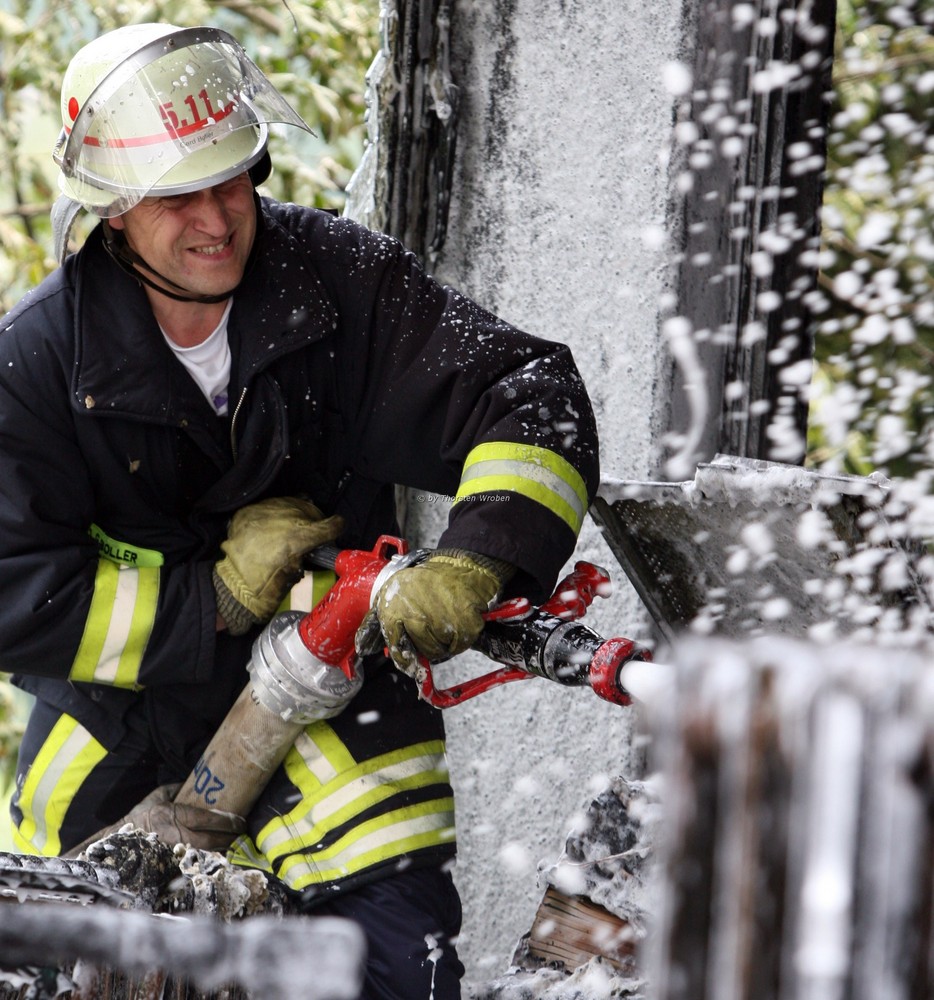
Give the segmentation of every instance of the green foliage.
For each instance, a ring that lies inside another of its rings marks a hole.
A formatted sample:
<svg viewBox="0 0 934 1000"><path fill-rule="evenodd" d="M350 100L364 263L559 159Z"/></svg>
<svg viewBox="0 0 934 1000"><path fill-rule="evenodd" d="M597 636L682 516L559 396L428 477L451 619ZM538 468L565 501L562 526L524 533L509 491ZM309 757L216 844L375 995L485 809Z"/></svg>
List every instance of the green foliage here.
<svg viewBox="0 0 934 1000"><path fill-rule="evenodd" d="M48 212L57 193L56 169L49 154L61 126L58 98L61 78L73 52L102 33L125 24L151 21L189 26L209 23L231 32L317 134L316 140L289 128L271 137L271 151L276 171L264 189L280 199L331 208L342 208L345 186L362 153L365 135L364 77L378 49L378 0L231 0L222 3L211 0L98 0L92 3L81 0L5 0L0 13L0 156L5 166L0 183L0 314L8 310L21 296L54 268Z"/></svg>
<svg viewBox="0 0 934 1000"><path fill-rule="evenodd" d="M814 344L821 377L815 381L809 446L811 463L862 474L873 467L898 478L929 474L934 465L934 386L930 375L934 351L934 136L932 129L934 82L934 5L838 0L837 46L824 208L821 294L814 299L820 315Z"/></svg>
<svg viewBox="0 0 934 1000"><path fill-rule="evenodd" d="M0 674L0 795L5 794L9 788L15 771L16 756L23 729L23 713L15 691L5 676Z"/></svg>

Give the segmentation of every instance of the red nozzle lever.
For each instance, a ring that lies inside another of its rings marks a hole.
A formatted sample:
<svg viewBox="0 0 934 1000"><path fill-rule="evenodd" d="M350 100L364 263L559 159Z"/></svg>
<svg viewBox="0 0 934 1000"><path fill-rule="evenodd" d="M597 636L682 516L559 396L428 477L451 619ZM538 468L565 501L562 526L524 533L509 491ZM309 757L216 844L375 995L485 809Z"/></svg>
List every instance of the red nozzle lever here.
<svg viewBox="0 0 934 1000"><path fill-rule="evenodd" d="M583 617L595 596L609 597L612 592L611 578L606 570L589 562L579 561L575 565L574 570L559 583L551 597L541 606L540 610L563 620L576 620Z"/></svg>
<svg viewBox="0 0 934 1000"><path fill-rule="evenodd" d="M604 639L591 629L574 621L583 615L595 596L609 596L611 579L605 570L586 562L578 562L573 572L560 583L552 597L539 608L533 608L524 597L502 604L485 615L486 625L474 647L504 667L447 689L436 688L430 664L423 662L420 689L423 698L438 707L451 707L503 683L539 676L570 686L590 686L599 697L616 704L628 705L632 700L619 681L620 669L631 659L651 659L649 651L625 638Z"/></svg>

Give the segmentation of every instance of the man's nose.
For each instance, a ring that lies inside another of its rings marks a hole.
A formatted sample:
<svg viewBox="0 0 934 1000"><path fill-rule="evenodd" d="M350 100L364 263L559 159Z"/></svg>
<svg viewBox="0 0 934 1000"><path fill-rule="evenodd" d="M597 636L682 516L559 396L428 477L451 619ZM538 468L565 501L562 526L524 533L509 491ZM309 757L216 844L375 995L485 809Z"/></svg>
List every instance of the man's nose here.
<svg viewBox="0 0 934 1000"><path fill-rule="evenodd" d="M216 235L221 235L226 232L229 220L228 214L222 197L212 189L208 188L195 193L192 207L195 225L203 231Z"/></svg>

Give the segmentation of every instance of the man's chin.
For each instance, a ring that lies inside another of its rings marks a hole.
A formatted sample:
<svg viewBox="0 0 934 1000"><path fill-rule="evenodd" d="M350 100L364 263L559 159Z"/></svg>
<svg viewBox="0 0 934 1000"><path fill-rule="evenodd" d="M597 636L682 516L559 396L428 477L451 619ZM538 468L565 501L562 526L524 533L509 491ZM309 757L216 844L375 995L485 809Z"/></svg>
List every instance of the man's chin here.
<svg viewBox="0 0 934 1000"><path fill-rule="evenodd" d="M193 295L213 297L230 293L239 286L244 274L242 269L229 268L207 277L203 275L191 273L177 277L178 287L165 286L165 282L160 282L168 292L177 293L181 290Z"/></svg>
<svg viewBox="0 0 934 1000"><path fill-rule="evenodd" d="M243 265L228 261L226 266L209 260L189 268L177 279L185 288L202 295L215 295L238 286L242 280L245 269Z"/></svg>

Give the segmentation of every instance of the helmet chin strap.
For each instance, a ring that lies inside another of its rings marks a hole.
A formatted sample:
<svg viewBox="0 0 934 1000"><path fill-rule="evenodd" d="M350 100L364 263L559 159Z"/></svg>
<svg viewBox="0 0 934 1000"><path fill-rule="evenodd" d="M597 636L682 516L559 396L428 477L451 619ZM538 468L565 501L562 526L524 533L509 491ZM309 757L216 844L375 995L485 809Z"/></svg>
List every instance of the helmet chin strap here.
<svg viewBox="0 0 934 1000"><path fill-rule="evenodd" d="M103 219L104 246L108 254L122 270L155 291L177 301L213 304L225 301L236 292L252 265L255 257L257 239L255 237L241 280L232 288L222 293L210 295L198 293L184 287L164 276L147 263L144 258L129 246L123 233L110 226L107 219ZM175 290L167 288L150 278L149 273ZM259 219L259 206L258 197L254 190L254 201Z"/></svg>

